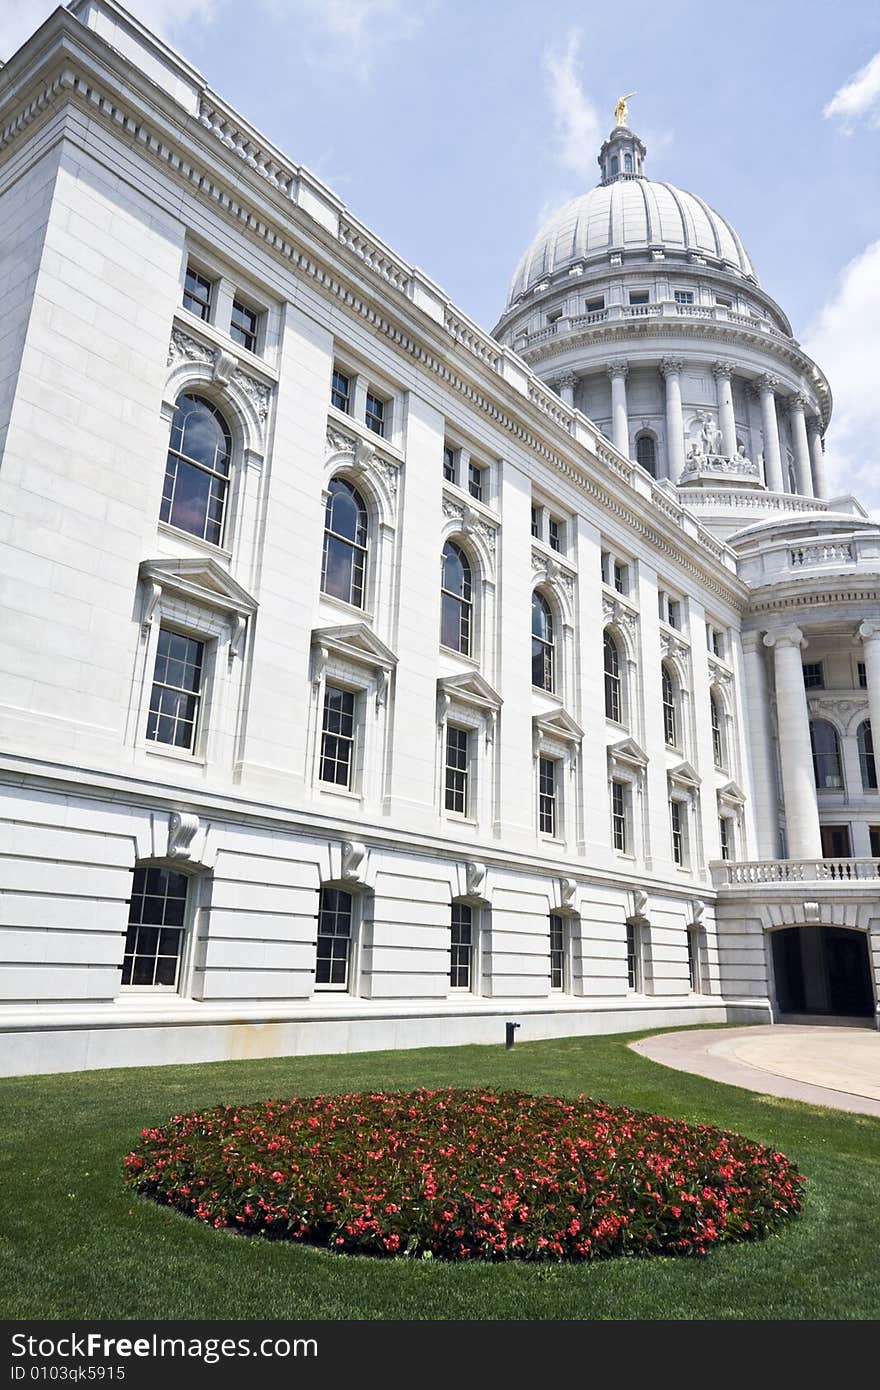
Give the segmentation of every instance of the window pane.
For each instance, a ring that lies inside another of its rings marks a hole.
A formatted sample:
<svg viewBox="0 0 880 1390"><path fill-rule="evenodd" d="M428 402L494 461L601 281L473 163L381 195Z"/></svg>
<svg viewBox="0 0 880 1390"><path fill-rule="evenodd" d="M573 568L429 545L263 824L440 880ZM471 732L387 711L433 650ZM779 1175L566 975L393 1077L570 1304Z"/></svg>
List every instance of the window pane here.
<svg viewBox="0 0 880 1390"><path fill-rule="evenodd" d="M319 774L320 781L351 789L354 763L355 723L355 696L352 692L328 685L325 689L323 715L321 752Z"/></svg>
<svg viewBox="0 0 880 1390"><path fill-rule="evenodd" d="M122 985L134 985L176 987L181 956L188 887L187 876L168 870L137 867L133 873L132 888L122 974ZM161 928L155 923L166 924Z"/></svg>
<svg viewBox="0 0 880 1390"><path fill-rule="evenodd" d="M172 423L160 515L161 520L217 545L221 543L223 519L231 460L231 437L223 419L210 403L197 396L183 395L179 400Z"/></svg>
<svg viewBox="0 0 880 1390"><path fill-rule="evenodd" d="M191 750L194 746L201 698L202 669L204 648L202 643L162 628L158 640L146 735L149 740Z"/></svg>
<svg viewBox="0 0 880 1390"><path fill-rule="evenodd" d="M183 306L204 321L208 321L210 317L211 294L212 286L209 280L187 266L183 298Z"/></svg>
<svg viewBox="0 0 880 1390"><path fill-rule="evenodd" d="M450 986L454 989L470 990L473 982L473 915L470 906L453 902L451 918L451 943Z"/></svg>
<svg viewBox="0 0 880 1390"><path fill-rule="evenodd" d="M234 301L231 315L230 336L251 352L255 351L256 345L258 316L256 312L250 309L238 301Z"/></svg>
<svg viewBox="0 0 880 1390"><path fill-rule="evenodd" d="M320 894L315 977L316 986L344 990L348 988L352 933L353 901L352 896L338 889L323 888Z"/></svg>
<svg viewBox="0 0 880 1390"><path fill-rule="evenodd" d="M458 814L467 814L468 808L469 746L469 736L466 730L453 726L448 726L446 742L445 793L445 809Z"/></svg>

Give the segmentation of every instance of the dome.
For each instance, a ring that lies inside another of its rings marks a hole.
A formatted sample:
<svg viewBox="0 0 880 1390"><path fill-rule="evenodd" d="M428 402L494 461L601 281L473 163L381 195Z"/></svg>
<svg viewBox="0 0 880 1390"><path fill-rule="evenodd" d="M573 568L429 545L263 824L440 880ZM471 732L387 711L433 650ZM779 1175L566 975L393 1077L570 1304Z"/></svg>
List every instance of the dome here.
<svg viewBox="0 0 880 1390"><path fill-rule="evenodd" d="M598 155L603 178L598 186L564 205L546 224L520 260L509 291L507 308L535 285L574 264L606 259L613 253L662 253L685 259L697 257L757 284L757 278L742 242L733 227L701 198L667 183L651 181L642 173L645 149L638 137L624 127L617 127Z"/></svg>

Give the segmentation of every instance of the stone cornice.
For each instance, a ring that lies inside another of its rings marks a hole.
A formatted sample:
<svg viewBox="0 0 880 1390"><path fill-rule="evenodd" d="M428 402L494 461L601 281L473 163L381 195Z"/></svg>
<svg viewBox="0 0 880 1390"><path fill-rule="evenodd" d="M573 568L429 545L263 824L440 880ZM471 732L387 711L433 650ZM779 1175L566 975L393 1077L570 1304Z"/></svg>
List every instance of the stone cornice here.
<svg viewBox="0 0 880 1390"><path fill-rule="evenodd" d="M423 370L431 373L531 453L733 607L742 603L746 591L723 561L731 553L696 522L671 515L675 503L655 506L653 496L643 497L632 480L637 470L608 446L595 440L594 455L629 486L625 499L614 497L588 455L595 438L591 423L550 396L521 360L459 314L420 273L402 274L403 264L349 216L343 205L304 170L280 161L276 152L237 118L214 119L224 105L203 89L198 102L206 120L192 116L101 39L61 9L43 27L35 65L25 66L30 42L0 74L0 152L14 146L27 129L68 102L117 133L137 152L163 166L168 178L182 184L288 264L320 294L335 301ZM437 303L420 304L410 290L417 276L428 300L432 289ZM585 441L573 439L580 420ZM292 199L307 191L301 206Z"/></svg>

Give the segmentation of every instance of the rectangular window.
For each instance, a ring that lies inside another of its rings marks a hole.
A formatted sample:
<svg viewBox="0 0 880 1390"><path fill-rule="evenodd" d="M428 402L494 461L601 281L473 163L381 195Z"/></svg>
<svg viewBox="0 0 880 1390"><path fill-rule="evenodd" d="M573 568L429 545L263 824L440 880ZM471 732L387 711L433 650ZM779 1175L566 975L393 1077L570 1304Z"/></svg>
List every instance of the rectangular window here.
<svg viewBox="0 0 880 1390"><path fill-rule="evenodd" d="M175 988L178 984L186 919L188 877L166 869L135 867L133 877L121 982L123 986L138 986Z"/></svg>
<svg viewBox="0 0 880 1390"><path fill-rule="evenodd" d="M699 937L697 929L689 928L687 932L687 946L689 987L692 992L701 992L700 954L699 949Z"/></svg>
<svg viewBox="0 0 880 1390"><path fill-rule="evenodd" d="M628 853L627 790L624 784L618 781L612 781L611 786L612 816L613 845L615 850L621 853Z"/></svg>
<svg viewBox="0 0 880 1390"><path fill-rule="evenodd" d="M677 304L690 305L694 303L694 295L693 291L676 290L674 293L674 299Z"/></svg>
<svg viewBox="0 0 880 1390"><path fill-rule="evenodd" d="M601 312L605 307L605 299L603 295L586 301L585 308L585 313Z"/></svg>
<svg viewBox="0 0 880 1390"><path fill-rule="evenodd" d="M626 925L627 943L627 982L629 991L640 991L642 982L641 955L641 928L635 923L629 921Z"/></svg>
<svg viewBox="0 0 880 1390"><path fill-rule="evenodd" d="M235 299L232 308L230 328L230 336L242 346L252 353L256 352L257 342L258 313Z"/></svg>
<svg viewBox="0 0 880 1390"><path fill-rule="evenodd" d="M212 282L188 265L186 271L183 298L183 306L203 321L209 321L211 312L212 288Z"/></svg>
<svg viewBox="0 0 880 1390"><path fill-rule="evenodd" d="M331 395L331 402L334 407L344 413L350 414L351 408L351 379L335 367L332 374Z"/></svg>
<svg viewBox="0 0 880 1390"><path fill-rule="evenodd" d="M325 687L319 779L323 782L351 790L354 766L356 695L350 691L329 685Z"/></svg>
<svg viewBox="0 0 880 1390"><path fill-rule="evenodd" d="M547 322L549 326L560 321L563 316L563 311L560 309L547 313Z"/></svg>
<svg viewBox="0 0 880 1390"><path fill-rule="evenodd" d="M673 859L676 865L683 868L686 864L686 845L685 824L682 803L676 800L670 800L670 812Z"/></svg>
<svg viewBox="0 0 880 1390"><path fill-rule="evenodd" d="M539 760L539 829L541 834L555 836L557 829L556 776L556 762L542 756Z"/></svg>
<svg viewBox="0 0 880 1390"><path fill-rule="evenodd" d="M366 397L366 406L365 421L367 428L379 435L384 437L385 429L386 402L368 391Z"/></svg>
<svg viewBox="0 0 880 1390"><path fill-rule="evenodd" d="M667 621L669 625L677 630L681 628L681 607L679 601L669 599L667 605Z"/></svg>
<svg viewBox="0 0 880 1390"><path fill-rule="evenodd" d="M474 946L473 913L469 906L453 902L451 921L451 944L450 989L469 991L473 988L473 962Z"/></svg>
<svg viewBox="0 0 880 1390"><path fill-rule="evenodd" d="M725 658L725 644L724 633L710 624L706 624L707 647L710 652L721 659Z"/></svg>
<svg viewBox="0 0 880 1390"><path fill-rule="evenodd" d="M468 489L471 496L477 500L483 500L484 478L484 469L473 463L469 463L468 470Z"/></svg>
<svg viewBox="0 0 880 1390"><path fill-rule="evenodd" d="M805 688L809 689L824 688L824 681L823 664L820 662L803 663L803 675Z"/></svg>
<svg viewBox="0 0 880 1390"><path fill-rule="evenodd" d="M149 740L194 752L198 728L202 691L204 643L164 628L159 633L146 735Z"/></svg>
<svg viewBox="0 0 880 1390"><path fill-rule="evenodd" d="M447 728L446 743L445 789L445 810L466 816L468 811L469 775L469 734L467 730L450 724Z"/></svg>
<svg viewBox="0 0 880 1390"><path fill-rule="evenodd" d="M720 295L715 295L715 301L716 305L727 308L732 308L733 304L732 298Z"/></svg>
<svg viewBox="0 0 880 1390"><path fill-rule="evenodd" d="M538 507L531 507L531 536L538 539L540 535L540 520Z"/></svg>
<svg viewBox="0 0 880 1390"><path fill-rule="evenodd" d="M565 924L563 917L559 914L550 913L550 984L551 990L564 991L567 983L566 975Z"/></svg>
<svg viewBox="0 0 880 1390"><path fill-rule="evenodd" d="M732 848L732 838L729 818L725 816L719 818L719 829L721 856L723 861L729 861L733 859Z"/></svg>
<svg viewBox="0 0 880 1390"><path fill-rule="evenodd" d="M613 569L613 586L616 592L624 596L628 593L629 587L629 567L623 563L615 562Z"/></svg>
<svg viewBox="0 0 880 1390"><path fill-rule="evenodd" d="M866 662L858 662L857 666L858 684L860 688L865 689L867 688L867 681Z"/></svg>
<svg viewBox="0 0 880 1390"><path fill-rule="evenodd" d="M629 296L629 301L630 305L645 305L649 303L649 291L630 291Z"/></svg>
<svg viewBox="0 0 880 1390"><path fill-rule="evenodd" d="M561 531L562 531L561 523L553 517L548 519L548 536L550 548L560 553L562 549Z"/></svg>
<svg viewBox="0 0 880 1390"><path fill-rule="evenodd" d="M325 887L321 889L319 904L315 982L316 989L345 992L349 989L350 983L353 934L353 896L341 890Z"/></svg>
<svg viewBox="0 0 880 1390"><path fill-rule="evenodd" d="M821 846L823 858L829 859L850 858L852 853L851 844L850 827L846 825L831 825L825 824L820 827Z"/></svg>
<svg viewBox="0 0 880 1390"><path fill-rule="evenodd" d="M444 445L443 452L443 477L445 481L452 483L456 483L456 452L450 445Z"/></svg>
<svg viewBox="0 0 880 1390"><path fill-rule="evenodd" d="M880 826L869 826L870 850L871 857L880 859Z"/></svg>

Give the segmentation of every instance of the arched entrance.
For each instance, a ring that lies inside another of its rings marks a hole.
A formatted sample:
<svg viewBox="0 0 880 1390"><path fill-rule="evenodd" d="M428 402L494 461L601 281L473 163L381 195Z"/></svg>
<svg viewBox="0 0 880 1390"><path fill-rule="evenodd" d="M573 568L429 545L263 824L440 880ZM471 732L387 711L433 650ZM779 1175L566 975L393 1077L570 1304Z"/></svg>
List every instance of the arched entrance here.
<svg viewBox="0 0 880 1390"><path fill-rule="evenodd" d="M846 928L809 925L779 929L771 933L777 1010L782 1014L811 1014L850 1017L873 1017L875 1008L867 937L864 932Z"/></svg>

